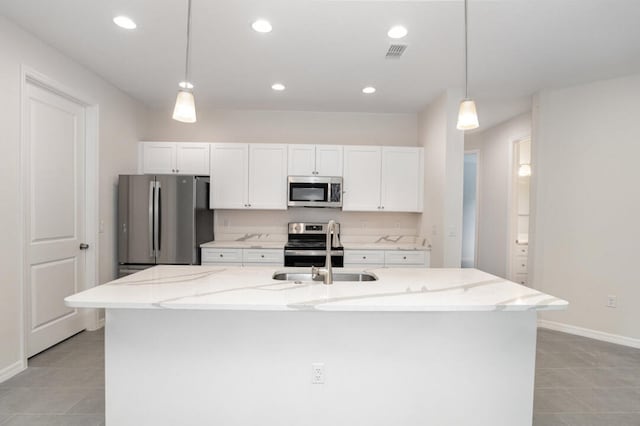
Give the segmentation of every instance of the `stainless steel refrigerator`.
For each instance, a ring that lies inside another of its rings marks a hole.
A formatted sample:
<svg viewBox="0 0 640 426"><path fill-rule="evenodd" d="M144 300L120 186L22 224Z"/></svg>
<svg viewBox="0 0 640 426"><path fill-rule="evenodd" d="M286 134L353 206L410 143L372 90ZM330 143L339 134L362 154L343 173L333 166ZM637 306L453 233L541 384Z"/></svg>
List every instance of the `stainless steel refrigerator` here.
<svg viewBox="0 0 640 426"><path fill-rule="evenodd" d="M209 178L196 176L156 175L120 175L118 190L118 245L119 277L124 276L158 264L180 264L187 265L200 264L200 244L214 239L213 224L213 211L209 209Z"/></svg>

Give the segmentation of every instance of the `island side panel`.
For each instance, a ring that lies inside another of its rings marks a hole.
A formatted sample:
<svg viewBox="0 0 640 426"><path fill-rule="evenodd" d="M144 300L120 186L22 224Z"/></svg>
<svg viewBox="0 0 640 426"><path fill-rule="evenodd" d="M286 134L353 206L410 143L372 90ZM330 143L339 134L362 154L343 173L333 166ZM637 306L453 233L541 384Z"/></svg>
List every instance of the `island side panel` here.
<svg viewBox="0 0 640 426"><path fill-rule="evenodd" d="M298 425L367 426L456 425L531 426L532 416L536 328L536 311L512 312L432 312L416 313L352 312L142 310L108 309L106 315L106 425L197 425L210 424L230 426ZM312 363L324 363L325 384L312 384Z"/></svg>

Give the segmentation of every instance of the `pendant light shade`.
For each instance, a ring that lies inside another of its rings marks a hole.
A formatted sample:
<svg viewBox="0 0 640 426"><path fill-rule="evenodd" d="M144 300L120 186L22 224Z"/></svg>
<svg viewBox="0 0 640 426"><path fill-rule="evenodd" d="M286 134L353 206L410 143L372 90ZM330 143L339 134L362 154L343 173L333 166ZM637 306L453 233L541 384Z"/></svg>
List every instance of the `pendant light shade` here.
<svg viewBox="0 0 640 426"><path fill-rule="evenodd" d="M186 123L192 123L196 122L195 100L193 93L187 90L180 90L177 95L176 101L174 109L172 118L175 120Z"/></svg>
<svg viewBox="0 0 640 426"><path fill-rule="evenodd" d="M471 99L464 99L460 104L458 119L457 124L457 129L462 130L469 130L474 129L479 127L478 119L475 102Z"/></svg>
<svg viewBox="0 0 640 426"><path fill-rule="evenodd" d="M188 123L192 123L196 122L195 100L192 90L193 86L189 79L189 66L190 44L191 10L191 0L188 0L187 23L186 51L185 62L185 78L179 85L180 89L178 92L172 118L177 121Z"/></svg>
<svg viewBox="0 0 640 426"><path fill-rule="evenodd" d="M464 30L465 42L464 46L465 78L465 98L461 101L457 124L457 129L462 130L469 130L479 128L479 122L475 103L468 95L468 17L467 19L468 11L468 0L464 0Z"/></svg>

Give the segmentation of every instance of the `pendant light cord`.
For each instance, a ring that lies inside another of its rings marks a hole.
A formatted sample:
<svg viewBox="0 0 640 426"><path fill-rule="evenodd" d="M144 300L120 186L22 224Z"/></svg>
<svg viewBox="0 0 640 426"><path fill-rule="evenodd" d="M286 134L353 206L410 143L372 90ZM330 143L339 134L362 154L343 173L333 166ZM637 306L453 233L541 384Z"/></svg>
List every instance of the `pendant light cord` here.
<svg viewBox="0 0 640 426"><path fill-rule="evenodd" d="M468 10L468 0L464 0L464 23L465 45L464 51L465 53L465 99L469 99L468 92L468 19L467 15L468 13L467 8Z"/></svg>
<svg viewBox="0 0 640 426"><path fill-rule="evenodd" d="M185 82L190 83L189 74L189 68L190 46L190 40L191 18L191 0L188 0L188 4L187 29L186 55L185 62Z"/></svg>

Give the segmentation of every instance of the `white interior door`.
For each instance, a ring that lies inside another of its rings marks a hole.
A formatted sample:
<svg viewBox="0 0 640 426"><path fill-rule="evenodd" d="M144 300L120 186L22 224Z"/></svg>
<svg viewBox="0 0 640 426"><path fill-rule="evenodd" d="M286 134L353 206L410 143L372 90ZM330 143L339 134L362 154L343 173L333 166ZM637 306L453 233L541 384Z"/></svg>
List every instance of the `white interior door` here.
<svg viewBox="0 0 640 426"><path fill-rule="evenodd" d="M65 306L63 299L83 288L85 280L85 251L80 248L85 236L84 210L85 162L85 108L76 102L31 83L27 83L25 105L25 181L25 256L25 280L27 300L27 355L31 356L84 329L84 320L77 310Z"/></svg>

